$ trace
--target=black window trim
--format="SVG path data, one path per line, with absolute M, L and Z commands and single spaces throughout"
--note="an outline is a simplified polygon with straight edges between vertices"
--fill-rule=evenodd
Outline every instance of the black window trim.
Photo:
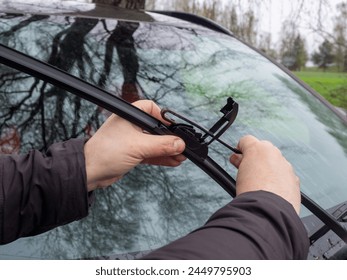
M 41 79 L 66 90 L 114 113 L 153 134 L 160 135 L 169 135 L 173 133 L 163 123 L 122 99 L 100 88 L 86 82 L 74 76 L 55 67 L 0 44 L 0 63 Z M 236 195 L 236 181 L 210 157 L 203 160 L 187 147 L 183 154 L 200 168 L 219 184 L 223 189 L 233 197 Z M 338 221 L 328 212 L 303 193 L 301 193 L 302 204 L 316 216 L 330 229 L 347 244 L 347 231 L 342 224 Z

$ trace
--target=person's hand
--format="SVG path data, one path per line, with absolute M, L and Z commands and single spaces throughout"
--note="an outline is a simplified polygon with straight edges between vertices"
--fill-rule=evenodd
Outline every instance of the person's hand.
M 92 138 L 87 141 L 84 148 L 86 165 L 87 180 L 88 192 L 99 187 L 105 187 L 118 180 L 126 173 L 137 165 L 141 163 L 170 166 L 178 166 L 186 158 L 181 154 L 185 148 L 185 144 L 183 140 L 176 136 L 165 136 L 151 135 L 143 131 L 138 127 L 116 115 L 111 115 L 93 136 Z M 164 122 L 160 114 L 160 109 L 153 101 L 143 100 L 132 104 Z
M 267 141 L 261 141 L 252 136 L 246 136 L 241 138 L 237 147 L 242 153 L 242 155 L 233 154 L 230 158 L 230 162 L 238 169 L 236 184 L 236 191 L 237 195 L 247 192 L 261 190 L 268 191 L 277 194 L 291 203 L 298 214 L 299 214 L 301 202 L 300 191 L 300 184 L 299 179 L 295 174 L 292 166 L 283 156 L 279 149 L 277 148 L 271 143 Z

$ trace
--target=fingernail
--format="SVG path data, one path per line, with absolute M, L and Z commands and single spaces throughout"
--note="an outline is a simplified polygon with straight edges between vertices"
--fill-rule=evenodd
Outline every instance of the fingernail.
M 184 150 L 185 144 L 183 140 L 181 139 L 176 139 L 174 142 L 174 147 L 176 151 L 182 152 Z

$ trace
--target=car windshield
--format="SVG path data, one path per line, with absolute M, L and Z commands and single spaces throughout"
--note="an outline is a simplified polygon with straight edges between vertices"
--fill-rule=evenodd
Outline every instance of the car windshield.
M 180 23 L 175 26 L 171 24 L 101 19 L 74 16 L 0 14 L 0 43 L 53 65 L 129 101 L 146 98 L 188 117 L 206 128 L 211 127 L 221 115 L 219 111 L 225 104 L 228 97 L 232 97 L 239 105 L 239 114 L 233 125 L 222 137 L 225 142 L 235 146 L 239 138 L 247 134 L 273 142 L 292 164 L 301 180 L 302 191 L 325 209 L 347 201 L 347 133 L 346 124 L 325 105 L 273 63 L 235 38 L 199 27 L 186 26 Z M 178 168 L 139 166 L 111 188 L 96 193 L 97 198 L 87 218 L 36 237 L 24 238 L 0 248 L 0 257 L 37 258 L 87 258 L 150 250 L 165 244 L 185 234 L 203 224 L 212 213 L 230 200 L 229 195 L 204 173 L 191 163 L 187 162 Z M 61 141 L 69 138 L 90 136 L 101 124 L 108 114 L 105 110 L 51 85 L 0 64 L 0 129 L 1 152 L 25 152 L 33 148 L 43 150 L 56 141 Z M 235 177 L 237 172 L 228 161 L 231 152 L 219 144 L 211 144 L 209 154 L 218 164 Z M 311 213 L 303 207 L 301 217 Z

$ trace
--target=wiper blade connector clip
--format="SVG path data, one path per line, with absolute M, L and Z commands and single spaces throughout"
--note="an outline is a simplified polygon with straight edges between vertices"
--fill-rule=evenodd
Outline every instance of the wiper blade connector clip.
M 241 154 L 241 151 L 231 146 L 220 139 L 220 136 L 230 127 L 237 117 L 238 109 L 238 104 L 230 97 L 228 97 L 226 105 L 219 111 L 224 114 L 209 130 L 200 125 L 196 122 L 189 119 L 189 118 L 167 108 L 161 110 L 161 114 L 164 120 L 165 120 L 171 124 L 168 128 L 172 133 L 182 138 L 185 142 L 187 147 L 203 160 L 207 158 L 208 154 L 208 147 L 212 142 L 217 141 L 235 153 Z M 175 121 L 167 115 L 172 115 L 185 122 L 185 123 Z M 198 128 L 201 132 L 197 131 Z

